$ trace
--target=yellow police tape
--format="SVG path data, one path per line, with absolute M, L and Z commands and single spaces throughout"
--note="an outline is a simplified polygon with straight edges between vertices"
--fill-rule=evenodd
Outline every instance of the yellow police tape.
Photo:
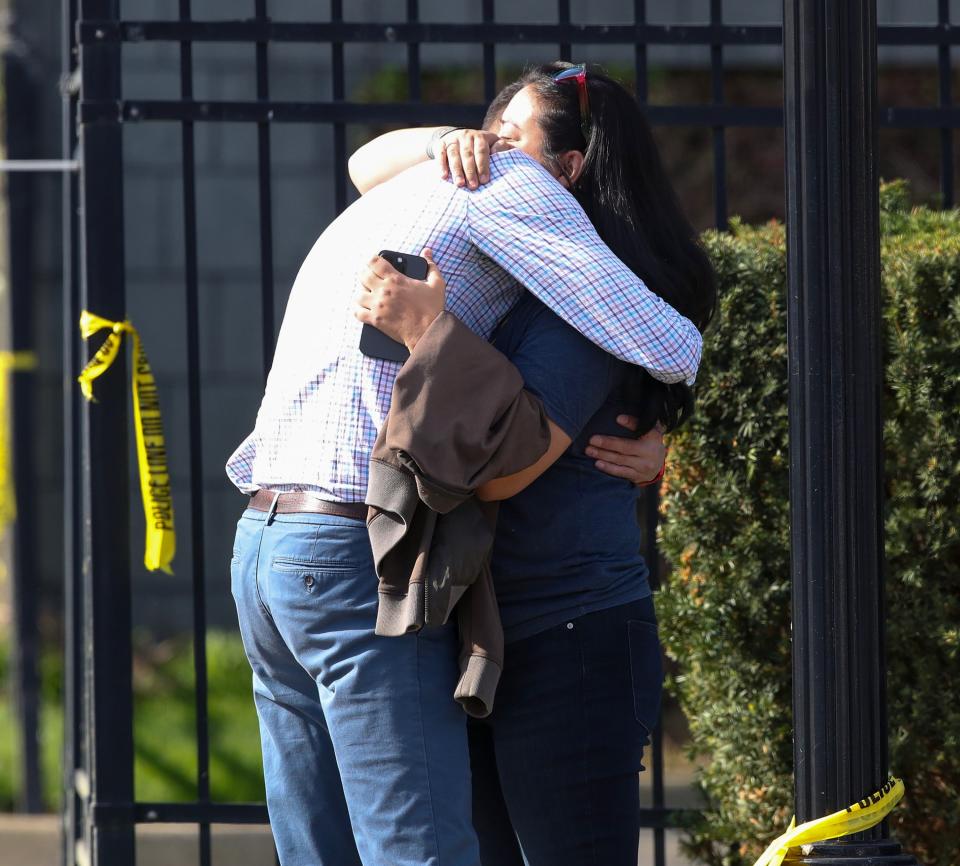
M 119 352 L 123 334 L 130 334 L 133 344 L 132 387 L 135 431 L 140 484 L 146 522 L 145 565 L 148 570 L 161 570 L 172 575 L 170 565 L 175 553 L 174 517 L 166 450 L 156 383 L 136 328 L 128 321 L 116 322 L 83 310 L 80 320 L 81 335 L 84 340 L 104 329 L 111 329 L 106 339 L 78 377 L 82 392 L 87 400 L 93 401 L 93 381 L 109 369 Z
M 10 415 L 9 396 L 10 372 L 35 369 L 37 362 L 35 354 L 29 351 L 0 351 L 0 531 L 16 519 L 17 511 L 10 437 Z
M 871 828 L 882 821 L 903 797 L 905 790 L 902 780 L 890 778 L 880 790 L 839 812 L 795 826 L 795 817 L 787 831 L 773 842 L 753 866 L 780 866 L 791 848 L 834 839 Z

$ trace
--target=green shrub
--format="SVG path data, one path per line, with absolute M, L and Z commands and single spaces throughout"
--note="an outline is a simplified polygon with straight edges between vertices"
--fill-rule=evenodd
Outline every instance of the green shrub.
M 788 534 L 788 445 L 784 227 L 776 222 L 753 228 L 734 221 L 728 233 L 710 232 L 704 238 L 718 272 L 721 295 L 717 319 L 708 335 L 698 389 L 698 413 L 673 439 L 662 504 L 661 544 L 674 567 L 658 602 L 665 645 L 682 672 L 670 682 L 691 723 L 693 753 L 708 759 L 699 780 L 710 805 L 702 820 L 689 828 L 686 842 L 692 854 L 713 866 L 750 864 L 774 835 L 783 831 L 792 813 L 792 730 L 790 666 L 790 572 Z M 909 210 L 907 189 L 899 182 L 882 188 L 882 263 L 886 341 L 885 378 L 886 521 L 889 700 L 891 767 L 907 784 L 907 796 L 891 818 L 896 836 L 928 866 L 953 864 L 960 825 L 960 702 L 956 698 L 960 657 L 960 296 L 960 211 Z
M 138 801 L 188 801 L 196 798 L 196 727 L 192 644 L 186 637 L 157 643 L 144 635 L 137 638 L 134 661 L 135 796 Z M 257 720 L 252 695 L 250 670 L 237 632 L 210 631 L 207 636 L 208 698 L 211 797 L 218 802 L 264 801 L 264 791 Z M 42 658 L 41 748 L 43 771 L 43 799 L 46 810 L 60 809 L 62 784 L 62 659 L 58 648 L 47 645 Z M 12 810 L 19 785 L 14 758 L 18 744 L 9 691 L 9 638 L 0 631 L 0 812 Z
M 41 709 L 40 759 L 43 784 L 41 794 L 44 806 L 49 809 L 58 808 L 60 801 L 62 757 L 62 664 L 59 654 L 47 651 L 42 654 L 40 669 L 40 697 Z M 10 638 L 4 629 L 0 629 L 0 812 L 10 811 L 14 808 L 18 793 L 21 789 L 19 750 L 22 748 L 14 710 L 11 675 Z
M 183 637 L 148 650 L 146 641 L 139 641 L 134 679 L 135 767 L 135 794 L 137 801 L 188 801 L 196 798 L 196 724 L 192 643 Z M 265 800 L 258 725 L 252 694 L 251 675 L 238 632 L 208 632 L 206 642 L 208 693 L 207 705 L 210 754 L 210 783 L 212 800 L 223 802 L 260 801 Z

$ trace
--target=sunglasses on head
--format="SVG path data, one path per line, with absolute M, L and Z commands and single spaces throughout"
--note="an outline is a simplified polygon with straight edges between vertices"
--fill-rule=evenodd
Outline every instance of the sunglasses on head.
M 591 120 L 586 79 L 586 65 L 582 63 L 564 69 L 552 75 L 552 79 L 557 82 L 568 81 L 576 81 L 581 119 L 581 129 L 585 141 L 589 143 L 589 136 L 591 125 Z

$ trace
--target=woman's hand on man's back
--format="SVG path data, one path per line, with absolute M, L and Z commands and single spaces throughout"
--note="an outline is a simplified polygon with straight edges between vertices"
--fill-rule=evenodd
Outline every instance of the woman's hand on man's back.
M 663 433 L 657 426 L 638 438 L 634 437 L 628 438 L 598 435 L 591 437 L 589 446 L 585 449 L 586 455 L 595 459 L 597 468 L 609 475 L 627 480 L 639 486 L 644 486 L 656 480 L 665 462 L 667 449 L 663 440 Z M 631 416 L 619 416 L 617 420 L 620 425 L 632 431 L 636 431 L 638 422 L 636 418 Z

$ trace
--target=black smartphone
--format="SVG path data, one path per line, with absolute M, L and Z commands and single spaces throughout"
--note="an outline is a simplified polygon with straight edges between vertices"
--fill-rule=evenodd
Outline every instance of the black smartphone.
M 409 358 L 409 352 L 404 344 L 396 341 L 369 324 L 363 324 L 359 348 L 366 356 L 403 363 Z M 426 280 L 428 272 L 428 262 L 420 256 L 388 250 L 380 250 L 379 255 L 391 263 L 391 265 L 406 276 L 418 280 Z

